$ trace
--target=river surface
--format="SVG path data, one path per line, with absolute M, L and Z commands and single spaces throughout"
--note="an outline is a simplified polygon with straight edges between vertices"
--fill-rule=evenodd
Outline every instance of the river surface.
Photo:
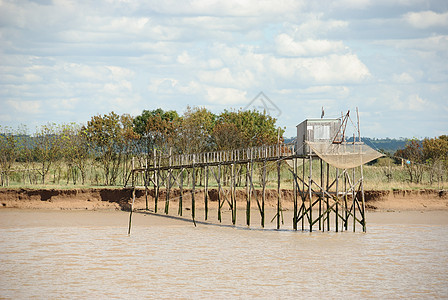
M 127 235 L 127 212 L 72 212 L 0 210 L 0 298 L 13 299 L 67 299 L 78 298 L 101 299 L 117 298 L 124 299 L 151 298 L 227 299 L 232 298 L 265 299 L 310 297 L 315 298 L 430 298 L 448 298 L 448 212 L 406 213 L 398 214 L 368 213 L 368 232 L 310 232 L 264 229 L 246 229 L 242 226 L 232 227 L 197 224 L 197 228 L 188 223 L 155 216 L 135 215 L 131 236 Z

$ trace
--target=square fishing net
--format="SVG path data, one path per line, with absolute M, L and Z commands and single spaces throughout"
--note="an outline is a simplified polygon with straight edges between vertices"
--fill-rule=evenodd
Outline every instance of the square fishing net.
M 329 164 L 337 168 L 346 169 L 354 168 L 369 162 L 382 156 L 382 154 L 362 142 L 350 143 L 341 143 L 319 142 L 310 142 L 306 142 L 316 155 Z

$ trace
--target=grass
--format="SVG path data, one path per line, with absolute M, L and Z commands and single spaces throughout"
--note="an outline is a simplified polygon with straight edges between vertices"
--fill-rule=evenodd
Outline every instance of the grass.
M 41 184 L 41 177 L 36 171 L 24 172 L 13 172 L 9 179 L 9 185 L 3 188 L 58 189 L 89 188 L 122 188 L 125 182 L 124 169 L 120 169 L 120 174 L 117 179 L 117 184 L 113 186 L 106 186 L 103 184 L 104 172 L 94 161 L 90 161 L 87 171 L 85 184 L 80 184 L 80 176 L 78 176 L 77 184 L 74 184 L 72 178 L 67 181 L 70 172 L 64 163 L 59 163 L 54 166 L 47 175 L 45 184 Z M 429 175 L 425 173 L 423 177 L 422 183 L 409 183 L 409 176 L 405 167 L 395 165 L 384 159 L 373 165 L 363 165 L 364 190 L 395 190 L 424 189 L 441 189 L 448 188 L 448 183 L 444 182 L 435 182 L 431 185 L 429 182 Z M 273 189 L 277 189 L 277 175 L 276 162 L 267 162 L 267 188 Z M 289 166 L 282 164 L 281 171 L 281 189 L 292 189 L 293 177 Z M 260 181 L 261 177 L 262 163 L 254 164 L 253 175 L 253 181 L 255 188 L 261 187 Z M 314 180 L 320 183 L 320 161 L 315 160 L 312 167 Z M 246 170 L 245 165 L 239 172 L 241 186 L 245 186 L 246 176 Z M 217 188 L 217 183 L 212 173 L 209 173 L 209 188 Z M 309 168 L 308 163 L 305 163 L 304 180 L 308 181 Z M 17 170 L 25 169 L 24 165 L 20 163 L 16 163 L 13 168 Z M 335 177 L 336 173 L 335 168 L 330 167 L 330 179 Z M 360 173 L 359 167 L 355 171 L 355 177 L 359 179 Z M 299 177 L 303 171 L 301 164 L 298 168 Z M 144 185 L 141 177 L 136 185 Z M 198 181 L 202 177 L 202 183 L 205 176 L 197 176 Z M 187 179 L 184 179 L 184 185 L 187 189 Z M 231 174 L 228 169 L 226 174 Z M 224 174 L 224 168 L 222 168 L 222 174 Z M 199 182 L 195 185 L 200 186 Z M 228 181 L 230 184 L 230 176 Z

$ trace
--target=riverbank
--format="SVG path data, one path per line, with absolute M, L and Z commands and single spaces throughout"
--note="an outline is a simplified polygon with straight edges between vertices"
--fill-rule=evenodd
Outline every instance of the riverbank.
M 45 189 L 1 188 L 0 193 L 0 208 L 34 209 L 79 210 L 129 210 L 132 197 L 132 189 L 128 188 L 122 189 L 97 188 L 63 189 Z M 426 190 L 365 191 L 366 206 L 367 210 L 388 211 L 409 211 L 436 210 L 448 210 L 448 192 L 443 190 Z M 147 197 L 144 189 L 136 189 L 136 197 L 135 208 L 140 209 L 146 207 L 146 199 L 148 199 L 148 206 L 154 208 L 154 190 L 148 190 Z M 281 189 L 282 208 L 290 211 L 293 207 L 293 191 L 288 189 Z M 277 189 L 266 189 L 266 207 L 275 207 L 277 203 Z M 214 187 L 208 190 L 209 208 L 213 209 L 217 206 L 218 198 L 218 191 Z M 170 193 L 170 207 L 177 207 L 180 197 L 180 189 L 172 189 Z M 204 208 L 204 190 L 195 190 L 196 208 Z M 236 190 L 237 204 L 243 208 L 246 204 L 246 190 Z M 184 189 L 182 197 L 184 209 L 187 209 L 191 203 L 191 189 Z M 166 198 L 166 191 L 161 188 L 159 196 L 159 207 L 163 208 Z M 252 196 L 252 205 L 256 208 L 256 200 Z M 257 190 L 256 194 L 261 200 L 261 190 Z

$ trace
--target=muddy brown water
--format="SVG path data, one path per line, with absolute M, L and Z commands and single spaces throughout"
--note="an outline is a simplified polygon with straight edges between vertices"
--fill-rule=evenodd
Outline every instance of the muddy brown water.
M 316 298 L 448 298 L 448 212 L 368 212 L 368 232 L 293 232 L 287 224 L 282 231 L 274 230 L 275 224 L 268 222 L 266 230 L 255 226 L 250 229 L 241 224 L 235 227 L 199 224 L 196 228 L 188 221 L 134 213 L 131 236 L 127 235 L 128 213 L 120 211 L 47 211 L 2 209 L 0 213 L 0 298 L 19 299 L 117 298 L 121 299 L 154 298 L 172 299 L 177 298 L 248 298 L 259 299 L 311 297 Z

